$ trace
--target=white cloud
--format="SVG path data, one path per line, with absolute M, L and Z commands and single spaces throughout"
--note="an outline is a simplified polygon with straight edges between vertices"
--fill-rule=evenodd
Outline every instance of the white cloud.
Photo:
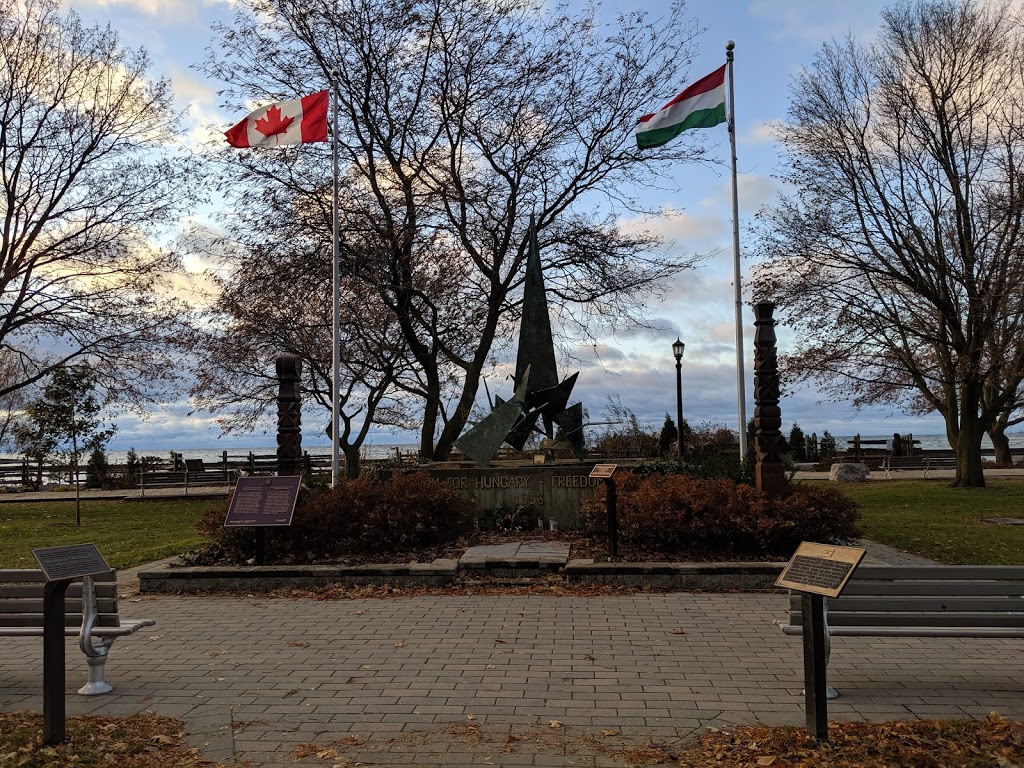
M 695 214 L 666 205 L 661 210 L 658 216 L 640 216 L 622 220 L 622 228 L 627 232 L 647 231 L 656 233 L 669 242 L 677 242 L 689 251 L 701 249 L 693 243 L 706 243 L 728 231 L 727 227 L 723 230 L 723 222 L 718 212 L 711 211 Z
M 890 4 L 884 0 L 864 0 L 854 3 L 844 0 L 819 0 L 811 4 L 805 0 L 752 0 L 749 6 L 750 15 L 760 20 L 759 28 L 766 38 L 780 42 L 793 41 L 818 45 L 833 38 L 841 38 L 851 33 L 864 41 L 877 29 L 880 21 L 880 10 Z
M 184 142 L 189 149 L 196 150 L 206 146 L 223 143 L 224 139 L 222 132 L 229 127 L 230 119 L 226 119 L 221 113 L 216 104 L 216 92 L 208 83 L 195 77 L 191 72 L 178 68 L 172 68 L 170 74 L 176 101 L 180 107 L 187 109 L 185 124 L 186 131 Z
M 172 20 L 178 23 L 195 21 L 199 19 L 201 8 L 218 5 L 234 5 L 228 0 L 202 0 L 198 2 L 194 0 L 68 0 L 68 5 L 77 9 L 128 10 L 140 14 Z
M 738 140 L 739 146 L 750 145 L 769 145 L 775 142 L 773 122 L 769 122 L 761 121 L 748 128 Z

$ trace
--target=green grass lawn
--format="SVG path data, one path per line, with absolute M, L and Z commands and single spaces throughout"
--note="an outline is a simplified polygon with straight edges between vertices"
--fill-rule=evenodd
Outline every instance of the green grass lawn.
M 223 501 L 194 499 L 188 500 L 169 499 L 138 501 L 82 501 L 82 527 L 75 527 L 75 501 L 0 504 L 0 568 L 38 568 L 31 549 L 87 542 L 95 543 L 108 564 L 115 568 L 122 569 L 179 554 L 201 543 L 203 539 L 195 530 L 195 524 L 205 510 L 212 505 L 222 506 Z
M 990 480 L 984 489 L 954 489 L 944 480 L 917 480 L 913 481 L 874 481 L 858 484 L 845 484 L 842 491 L 859 504 L 861 516 L 859 527 L 867 538 L 949 564 L 1024 564 L 1024 526 L 997 525 L 981 522 L 984 517 L 1024 518 L 1024 480 Z

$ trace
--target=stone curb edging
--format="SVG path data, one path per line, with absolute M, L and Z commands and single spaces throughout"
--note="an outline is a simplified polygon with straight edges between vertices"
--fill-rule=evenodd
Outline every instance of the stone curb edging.
M 149 594 L 224 591 L 260 592 L 285 588 L 307 588 L 332 585 L 395 584 L 447 586 L 457 582 L 459 562 L 453 559 L 442 559 L 430 563 L 378 564 L 358 566 L 331 566 L 163 567 L 139 572 L 139 592 Z M 595 562 L 591 560 L 570 560 L 561 571 L 567 585 L 616 585 L 641 588 L 674 589 L 693 591 L 776 591 L 774 583 L 785 563 L 731 562 L 700 564 L 663 562 L 641 563 Z M 475 574 L 491 569 L 474 569 Z M 502 577 L 501 572 L 488 574 Z

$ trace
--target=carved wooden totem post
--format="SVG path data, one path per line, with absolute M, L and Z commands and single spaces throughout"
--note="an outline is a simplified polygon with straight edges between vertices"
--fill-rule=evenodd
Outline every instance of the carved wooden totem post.
M 301 359 L 294 355 L 281 355 L 276 360 L 276 371 L 279 381 L 277 450 L 278 476 L 298 475 L 302 472 L 300 384 L 301 372 Z
M 782 494 L 785 484 L 785 472 L 781 457 L 783 438 L 781 431 L 780 384 L 777 360 L 776 338 L 773 315 L 775 304 L 769 301 L 760 301 L 755 304 L 755 338 L 754 389 L 755 407 L 756 487 L 772 498 Z

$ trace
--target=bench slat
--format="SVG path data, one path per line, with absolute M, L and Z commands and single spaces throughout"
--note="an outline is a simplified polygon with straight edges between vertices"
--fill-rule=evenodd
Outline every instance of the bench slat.
M 0 615 L 0 628 L 23 626 L 43 626 L 43 613 L 26 613 L 24 614 L 6 614 Z M 96 626 L 119 627 L 119 617 L 115 614 L 98 614 Z M 82 613 L 65 613 L 65 626 L 82 627 Z
M 124 624 L 118 626 L 104 627 L 95 627 L 91 634 L 96 637 L 118 637 L 132 634 L 145 627 L 156 625 L 154 620 L 125 620 Z M 0 627 L 0 636 L 22 636 L 41 637 L 43 633 L 41 624 L 37 626 Z M 70 637 L 80 635 L 80 626 L 67 626 L 65 630 L 65 636 Z
M 0 599 L 23 599 L 39 597 L 43 594 L 43 584 L 0 584 Z M 116 599 L 118 595 L 116 583 L 96 584 L 95 593 L 98 599 Z M 81 584 L 71 584 L 65 592 L 65 598 L 67 602 L 81 599 L 82 588 Z
M 911 628 L 919 626 L 938 627 L 966 627 L 977 626 L 1000 627 L 1016 627 L 1024 631 L 1024 613 L 946 612 L 888 612 L 864 611 L 853 613 L 833 613 L 830 609 L 827 619 L 830 632 L 841 627 L 887 626 L 892 627 L 902 626 Z M 797 626 L 802 626 L 802 617 L 791 615 L 790 624 Z
M 5 584 L 22 582 L 27 583 L 45 583 L 46 579 L 41 569 L 0 569 L 0 586 Z M 101 583 L 116 583 L 116 571 L 113 570 L 92 576 L 95 583 L 98 587 Z M 77 578 L 74 583 L 81 584 L 81 578 Z
M 37 589 L 36 595 L 28 597 L 10 598 L 0 593 L 0 615 L 8 614 L 43 613 L 44 602 Z M 117 598 L 103 598 L 97 597 L 96 605 L 99 613 L 117 613 Z M 81 613 L 81 598 L 65 600 L 65 612 Z
M 1024 595 L 1024 581 L 1001 580 L 985 581 L 953 580 L 945 581 L 873 581 L 869 580 L 855 581 L 850 579 L 841 597 L 872 595 L 932 595 L 971 596 Z
M 1003 638 L 1024 638 L 1024 627 L 1005 628 L 985 627 L 929 627 L 925 626 L 905 627 L 869 627 L 838 627 L 829 634 L 835 636 L 910 637 L 948 637 Z M 798 625 L 784 624 L 779 626 L 786 635 L 802 635 L 802 628 Z
M 1024 597 L 1018 595 L 989 596 L 985 597 L 971 596 L 925 595 L 848 596 L 844 594 L 841 598 L 828 600 L 828 616 L 839 613 L 859 611 L 898 612 L 958 612 L 965 611 L 988 612 L 1024 612 Z M 791 600 L 790 610 L 798 613 L 800 609 L 797 600 Z
M 865 565 L 858 568 L 851 577 L 850 584 L 860 581 L 906 579 L 930 582 L 976 580 L 988 581 L 999 580 L 1024 581 L 1024 566 L 976 566 L 972 565 L 952 566 L 933 565 L 911 566 L 897 566 Z
M 1012 612 L 1024 615 L 1024 598 L 1016 597 L 993 597 L 987 598 L 935 596 L 907 597 L 887 597 L 840 599 L 829 603 L 829 615 L 841 615 L 853 612 L 898 613 L 904 614 L 917 613 L 995 613 Z

